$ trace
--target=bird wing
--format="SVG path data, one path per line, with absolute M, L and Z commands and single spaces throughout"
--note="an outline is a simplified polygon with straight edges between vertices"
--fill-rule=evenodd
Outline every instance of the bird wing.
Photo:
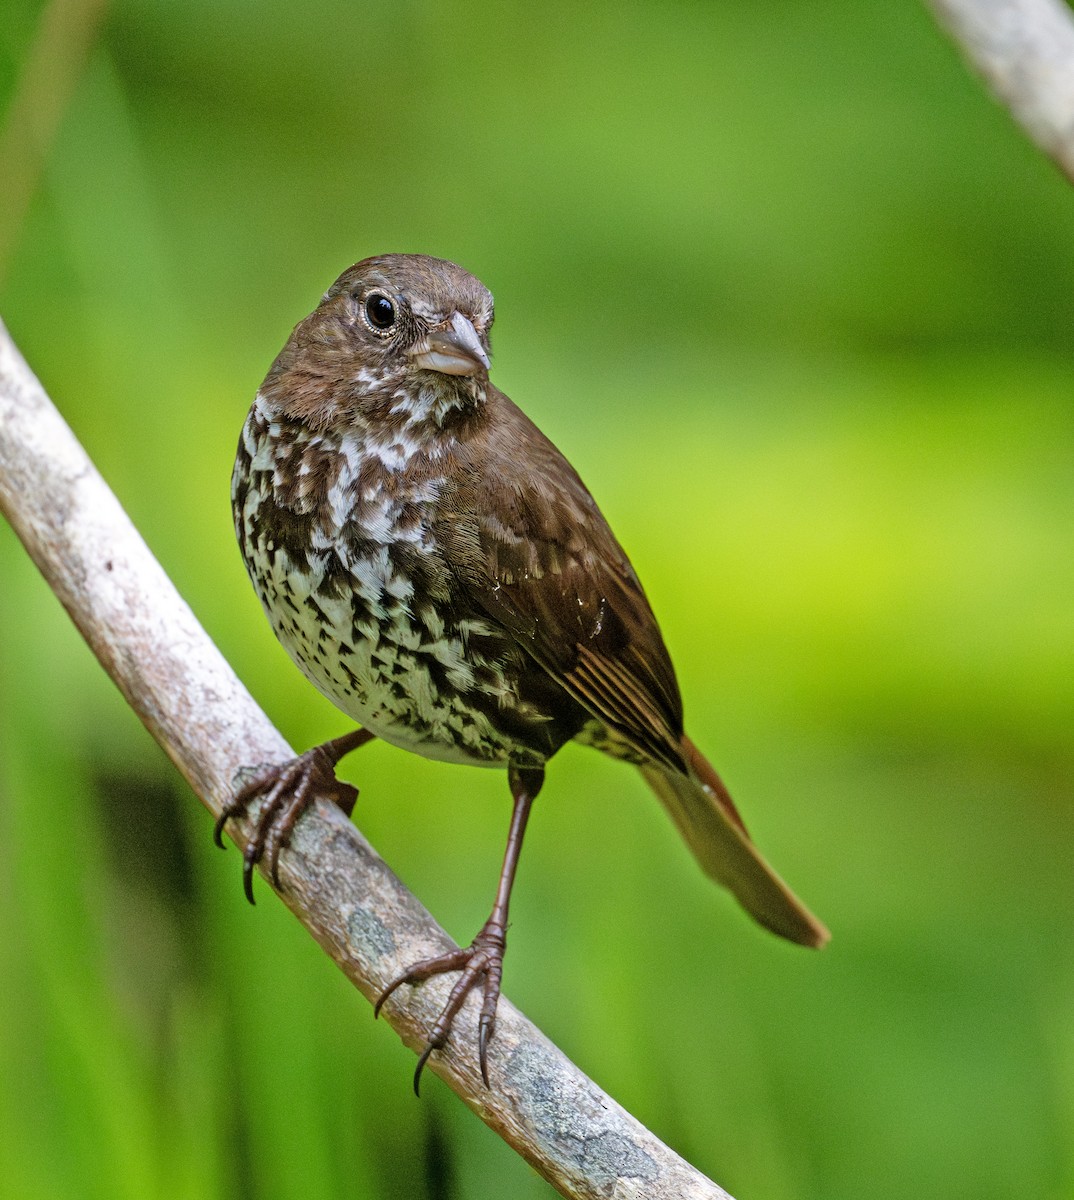
M 758 853 L 721 779 L 683 733 L 681 701 L 673 669 L 654 616 L 632 566 L 584 485 L 557 449 L 516 409 L 506 427 L 500 425 L 472 451 L 463 449 L 444 495 L 439 529 L 465 605 L 508 633 L 558 684 L 638 757 L 638 764 L 707 874 L 734 894 L 755 919 L 783 937 L 808 946 L 823 946 L 829 934 Z
M 655 618 L 633 568 L 587 489 L 562 454 L 507 398 L 497 393 L 494 399 L 500 409 L 510 404 L 509 421 L 492 422 L 477 445 L 464 447 L 442 500 L 438 536 L 445 540 L 448 559 L 469 605 L 507 631 L 555 681 L 637 755 L 683 771 L 681 700 L 674 672 Z

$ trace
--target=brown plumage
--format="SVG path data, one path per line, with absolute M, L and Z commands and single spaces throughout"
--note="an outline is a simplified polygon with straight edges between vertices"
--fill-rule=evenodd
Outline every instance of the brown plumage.
M 526 416 L 488 381 L 492 297 L 479 281 L 454 264 L 421 256 L 392 255 L 363 261 L 341 276 L 312 315 L 299 324 L 273 365 L 246 420 L 232 481 L 236 529 L 250 575 L 276 633 L 305 675 L 364 728 L 255 779 L 220 821 L 242 810 L 252 795 L 268 790 L 257 835 L 246 851 L 245 878 L 263 856 L 272 869 L 314 786 L 326 788 L 347 808 L 353 794 L 332 775 L 337 758 L 373 735 L 434 758 L 507 768 L 515 807 L 496 906 L 471 948 L 414 966 L 384 993 L 450 969 L 462 972 L 417 1067 L 444 1042 L 468 992 L 481 982 L 480 1057 L 484 1078 L 501 974 L 509 897 L 525 824 L 547 760 L 571 738 L 638 765 L 707 874 L 729 889 L 761 924 L 794 942 L 819 947 L 829 935 L 761 858 L 718 775 L 684 734 L 678 683 L 655 618 L 631 564 L 575 470 Z

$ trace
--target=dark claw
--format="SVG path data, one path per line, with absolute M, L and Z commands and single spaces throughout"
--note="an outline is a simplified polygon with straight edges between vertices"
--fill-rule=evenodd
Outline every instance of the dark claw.
M 420 1098 L 420 1082 L 422 1073 L 427 1062 L 434 1049 L 440 1048 L 430 1041 L 426 1046 L 419 1057 L 413 1079 L 413 1087 L 415 1095 Z
M 227 822 L 233 814 L 230 806 L 223 810 L 217 818 L 214 827 L 213 838 L 215 843 L 219 848 L 224 849 L 224 844 L 222 838 L 224 828 Z
M 264 798 L 253 833 L 245 848 L 243 856 L 243 886 L 249 903 L 254 904 L 253 881 L 255 868 L 262 860 L 266 864 L 273 887 L 280 891 L 279 860 L 281 851 L 289 846 L 296 822 L 319 794 L 334 801 L 349 815 L 358 793 L 354 787 L 335 779 L 334 768 L 339 756 L 372 738 L 366 731 L 360 730 L 324 746 L 314 748 L 287 763 L 261 769 L 241 787 L 231 802 L 219 815 L 214 826 L 214 842 L 223 849 L 222 836 L 227 820 L 244 815 L 250 803 L 260 796 Z
M 374 1008 L 374 1017 L 377 1018 L 384 1003 L 398 987 L 407 983 L 412 984 L 421 982 L 435 975 L 462 969 L 466 966 L 473 954 L 473 946 L 468 949 L 457 949 L 440 956 L 419 961 L 395 977 L 379 996 Z
M 245 895 L 251 906 L 256 904 L 253 889 L 253 876 L 257 861 L 257 856 L 250 852 L 256 847 L 256 841 L 251 841 L 248 845 L 243 857 L 243 886 Z
M 479 1023 L 478 1056 L 482 1078 L 486 1087 L 490 1086 L 487 1057 L 488 1047 L 494 1031 L 496 1009 L 499 997 L 505 939 L 501 927 L 485 925 L 469 948 L 454 950 L 437 957 L 420 961 L 396 977 L 382 992 L 374 1007 L 374 1016 L 378 1017 L 383 1004 L 401 984 L 417 984 L 437 975 L 457 970 L 462 972 L 432 1028 L 427 1042 L 419 1058 L 414 1077 L 414 1090 L 418 1095 L 421 1075 L 433 1051 L 442 1048 L 447 1042 L 453 1022 L 470 992 L 481 980 L 484 995 Z
M 405 982 L 409 982 L 408 975 L 405 973 L 396 977 L 382 992 L 376 1002 L 374 1008 L 374 1019 L 379 1018 L 380 1011 L 385 1002 L 398 987 Z
M 494 1022 L 482 1012 L 479 1022 L 479 1064 L 485 1088 L 490 1088 L 487 1060 L 488 1045 L 492 1034 Z
M 478 1025 L 478 1057 L 481 1075 L 486 1088 L 491 1087 L 488 1066 L 488 1048 L 494 1034 L 496 1013 L 500 994 L 510 895 L 524 832 L 531 806 L 543 779 L 543 769 L 509 767 L 509 780 L 514 801 L 511 825 L 495 903 L 488 919 L 469 947 L 418 962 L 392 980 L 377 999 L 374 1009 L 375 1018 L 387 1000 L 402 983 L 416 984 L 436 975 L 458 970 L 462 971 L 429 1033 L 427 1042 L 419 1057 L 414 1076 L 414 1090 L 418 1095 L 422 1072 L 433 1051 L 446 1045 L 454 1021 L 470 992 L 481 982 L 483 999 Z

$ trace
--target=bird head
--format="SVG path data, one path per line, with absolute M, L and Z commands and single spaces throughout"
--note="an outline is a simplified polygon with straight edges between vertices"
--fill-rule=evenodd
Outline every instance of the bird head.
M 318 307 L 296 327 L 262 387 L 262 395 L 287 415 L 319 428 L 349 424 L 397 423 L 397 419 L 441 426 L 454 415 L 470 413 L 484 402 L 490 363 L 489 334 L 494 317 L 493 296 L 479 280 L 454 263 L 422 255 L 393 254 L 366 259 L 345 271 L 327 291 Z

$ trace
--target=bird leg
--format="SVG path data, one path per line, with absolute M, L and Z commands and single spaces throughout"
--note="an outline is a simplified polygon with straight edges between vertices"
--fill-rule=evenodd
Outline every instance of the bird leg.
M 418 1095 L 422 1071 L 432 1052 L 446 1044 L 454 1020 L 472 989 L 482 980 L 483 1000 L 479 1021 L 478 1045 L 480 1070 L 485 1086 L 489 1086 L 487 1051 L 494 1029 L 497 1005 L 500 993 L 510 898 L 526 826 L 532 804 L 543 782 L 544 768 L 521 768 L 512 764 L 507 771 L 514 803 L 504 860 L 492 912 L 470 946 L 417 962 L 393 980 L 381 994 L 374 1008 L 375 1017 L 387 999 L 402 984 L 415 984 L 440 974 L 458 970 L 462 972 L 432 1028 L 415 1070 L 414 1089 Z
M 261 768 L 246 782 L 220 814 L 214 828 L 214 841 L 223 849 L 222 832 L 227 821 L 244 814 L 252 800 L 261 795 L 265 796 L 252 836 L 245 847 L 243 869 L 244 892 L 253 905 L 253 871 L 262 859 L 268 864 L 273 885 L 279 890 L 278 863 L 280 852 L 289 845 L 296 822 L 318 795 L 334 801 L 349 818 L 358 794 L 354 787 L 335 778 L 335 766 L 344 755 L 373 739 L 376 735 L 365 729 L 359 729 L 313 748 L 286 763 Z

